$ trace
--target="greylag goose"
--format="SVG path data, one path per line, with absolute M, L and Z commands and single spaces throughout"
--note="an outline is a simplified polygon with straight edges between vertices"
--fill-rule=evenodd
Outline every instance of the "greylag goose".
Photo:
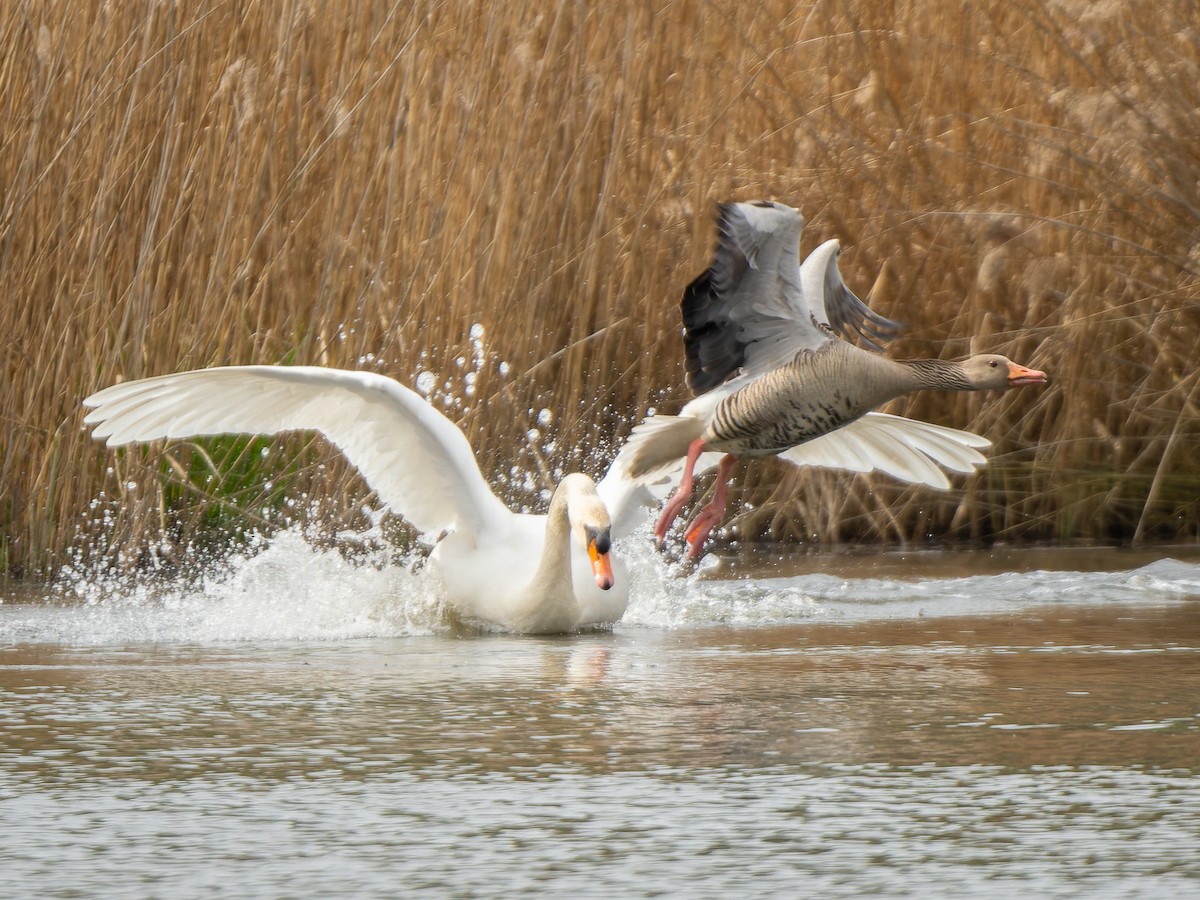
M 1045 373 L 1021 366 L 1000 355 L 977 355 L 959 363 L 932 359 L 895 361 L 838 338 L 857 334 L 871 343 L 889 337 L 897 325 L 873 312 L 848 289 L 836 264 L 841 247 L 835 239 L 822 244 L 800 266 L 798 250 L 803 218 L 797 210 L 768 200 L 722 205 L 719 211 L 719 241 L 710 267 L 686 289 L 682 300 L 688 385 L 696 396 L 675 416 L 652 416 L 638 426 L 614 464 L 635 481 L 672 471 L 683 458 L 683 474 L 654 531 L 661 542 L 691 493 L 697 461 L 706 450 L 724 453 L 717 468 L 715 495 L 685 530 L 690 556 L 698 557 L 711 530 L 723 515 L 729 471 L 736 458 L 780 455 L 802 464 L 839 465 L 860 471 L 879 469 L 910 481 L 949 486 L 933 462 L 966 473 L 985 460 L 974 448 L 989 445 L 977 436 L 898 417 L 884 417 L 870 410 L 909 392 L 926 389 L 964 391 L 999 390 L 1046 381 Z M 815 454 L 805 453 L 806 444 L 822 437 L 826 444 Z M 916 468 L 906 472 L 890 458 L 899 454 Z M 917 454 L 901 452 L 912 437 L 920 446 Z M 915 457 L 928 456 L 923 473 Z
M 243 366 L 198 370 L 122 383 L 97 392 L 83 401 L 91 410 L 84 420 L 108 446 L 225 433 L 273 434 L 293 430 L 316 430 L 341 450 L 387 507 L 427 535 L 450 531 L 434 548 L 429 562 L 441 578 L 447 603 L 464 619 L 487 628 L 523 633 L 561 633 L 617 621 L 628 603 L 628 580 L 621 565 L 614 571 L 610 551 L 615 519 L 618 533 L 646 500 L 639 490 L 614 475 L 596 484 L 588 476 L 575 472 L 560 480 L 545 515 L 514 514 L 494 495 L 483 478 L 470 445 L 462 431 L 414 392 L 384 375 L 314 367 Z

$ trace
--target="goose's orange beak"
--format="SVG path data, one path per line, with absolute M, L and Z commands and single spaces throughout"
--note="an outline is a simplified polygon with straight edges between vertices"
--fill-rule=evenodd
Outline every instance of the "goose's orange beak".
M 596 539 L 591 539 L 588 544 L 588 553 L 592 568 L 595 581 L 600 590 L 609 590 L 615 583 L 609 551 L 602 552 L 598 549 Z
M 1011 388 L 1024 385 L 1046 383 L 1047 375 L 1042 371 L 1030 369 L 1015 363 L 1009 363 L 1008 383 Z

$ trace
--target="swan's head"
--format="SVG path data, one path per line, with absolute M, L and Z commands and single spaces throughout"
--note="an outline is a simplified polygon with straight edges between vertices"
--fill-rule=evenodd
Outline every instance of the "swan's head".
M 1011 361 L 1007 357 L 996 354 L 987 354 L 970 357 L 961 364 L 965 375 L 972 388 L 976 390 L 1001 390 L 1025 385 L 1046 383 L 1047 377 L 1044 372 L 1027 368 Z
M 614 586 L 615 582 L 610 554 L 611 546 L 610 526 L 600 527 L 588 525 L 585 530 L 586 547 L 591 564 L 595 581 L 598 587 L 603 590 L 608 590 Z
M 615 581 L 610 553 L 612 544 L 610 515 L 606 505 L 600 497 L 591 478 L 580 473 L 572 473 L 562 480 L 560 488 L 566 490 L 568 515 L 573 538 L 587 553 L 596 585 L 605 592 L 614 586 Z

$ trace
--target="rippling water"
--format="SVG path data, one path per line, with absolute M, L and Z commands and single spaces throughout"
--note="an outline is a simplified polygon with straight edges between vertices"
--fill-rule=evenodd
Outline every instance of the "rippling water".
M 635 602 L 614 632 L 545 639 L 465 634 L 448 623 L 422 571 L 354 566 L 283 534 L 269 549 L 197 584 L 163 586 L 90 579 L 0 605 L 0 857 L 7 882 L 25 896 L 491 896 L 549 892 L 586 896 L 887 895 L 1185 896 L 1200 893 L 1200 566 L 1186 554 L 1047 553 L 915 555 L 765 560 L 686 575 L 641 558 Z

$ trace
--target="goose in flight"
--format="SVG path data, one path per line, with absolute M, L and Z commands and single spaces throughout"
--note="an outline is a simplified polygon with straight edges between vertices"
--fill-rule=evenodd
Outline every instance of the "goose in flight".
M 622 616 L 629 598 L 625 568 L 613 565 L 610 548 L 614 536 L 632 528 L 646 499 L 645 490 L 611 475 L 597 484 L 581 472 L 569 474 L 556 486 L 546 515 L 512 513 L 493 493 L 482 476 L 470 444 L 462 431 L 412 390 L 381 374 L 302 366 L 234 366 L 192 371 L 117 384 L 84 399 L 90 410 L 84 420 L 108 446 L 226 433 L 271 434 L 296 430 L 317 430 L 349 459 L 386 506 L 426 534 L 450 533 L 435 546 L 429 561 L 442 581 L 446 601 L 463 619 L 491 629 L 523 633 L 560 633 L 613 623 Z
M 838 338 L 857 334 L 878 350 L 875 341 L 889 338 L 898 326 L 872 311 L 847 288 L 836 263 L 841 247 L 835 239 L 821 244 L 800 266 L 798 251 L 803 218 L 797 210 L 769 200 L 722 205 L 719 210 L 719 241 L 710 267 L 686 288 L 682 301 L 688 386 L 695 396 L 676 416 L 651 416 L 635 429 L 614 465 L 635 482 L 684 466 L 678 489 L 664 508 L 655 529 L 660 543 L 689 497 L 698 459 L 707 451 L 721 452 L 714 497 L 689 524 L 685 534 L 693 559 L 702 554 L 704 541 L 724 513 L 728 475 L 735 458 L 779 455 L 796 463 L 885 472 L 904 480 L 945 488 L 950 484 L 937 466 L 968 473 L 986 461 L 977 450 L 990 444 L 978 436 L 909 419 L 870 412 L 886 402 L 915 390 L 999 390 L 1046 381 L 1046 373 L 1021 366 L 1000 355 L 979 355 L 958 363 L 933 359 L 896 361 Z

